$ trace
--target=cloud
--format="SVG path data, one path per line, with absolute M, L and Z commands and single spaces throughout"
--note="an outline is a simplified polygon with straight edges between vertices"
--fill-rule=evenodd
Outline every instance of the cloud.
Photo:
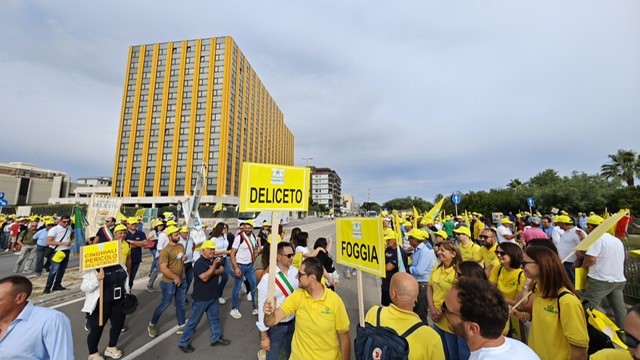
M 74 178 L 112 174 L 112 170 L 128 47 L 137 44 L 229 35 L 236 41 L 285 115 L 285 120 L 296 138 L 296 164 L 304 165 L 303 157 L 313 157 L 312 165 L 335 168 L 342 180 L 343 193 L 352 193 L 359 203 L 369 198 L 380 203 L 394 197 L 412 195 L 431 200 L 435 194 L 503 187 L 512 178 L 526 179 L 549 167 L 567 176 L 573 169 L 593 173 L 619 148 L 635 148 L 640 127 L 640 63 L 639 22 L 640 4 L 631 0 L 612 3 L 546 2 L 527 4 L 502 1 L 480 2 L 405 2 L 400 4 L 375 1 L 304 3 L 291 1 L 271 2 L 214 3 L 201 0 L 177 4 L 168 1 L 112 2 L 103 1 L 58 3 L 29 1 L 2 1 L 0 9 L 0 83 L 0 118 L 5 128 L 25 130 L 31 140 L 26 147 L 21 135 L 5 136 L 1 161 L 37 161 L 40 166 L 65 170 Z

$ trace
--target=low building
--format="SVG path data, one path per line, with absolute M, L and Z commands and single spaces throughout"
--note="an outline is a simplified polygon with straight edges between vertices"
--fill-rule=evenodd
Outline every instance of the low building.
M 4 197 L 10 205 L 47 204 L 50 198 L 64 198 L 68 197 L 71 190 L 71 182 L 66 172 L 51 169 L 39 168 L 35 164 L 20 162 L 0 163 L 0 192 L 4 192 Z

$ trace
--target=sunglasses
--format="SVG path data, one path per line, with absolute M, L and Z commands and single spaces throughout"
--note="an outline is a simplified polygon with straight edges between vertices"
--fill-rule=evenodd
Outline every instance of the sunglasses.
M 442 311 L 445 315 L 448 314 L 454 315 L 459 317 L 461 320 L 466 321 L 466 319 L 460 314 L 453 312 L 446 307 L 446 303 L 444 301 L 442 304 Z
M 633 349 L 637 348 L 639 346 L 640 342 L 638 339 L 627 333 L 625 333 L 625 344 L 626 344 L 628 348 Z
M 308 274 L 304 273 L 303 273 L 299 271 L 297 275 L 299 279 L 300 278 L 303 276 L 308 276 Z
M 490 238 L 493 236 L 485 235 L 479 235 L 480 240 L 481 239 L 485 239 L 485 240 Z
M 498 250 L 497 251 L 496 249 L 495 254 L 501 256 L 505 256 L 506 254 L 506 252 Z
M 521 266 L 524 267 L 528 264 L 534 264 L 537 262 L 533 261 L 524 261 L 524 259 L 521 263 Z
M 278 254 L 284 256 L 285 256 L 290 259 L 291 258 L 296 254 L 293 253 L 290 253 L 286 254 Z

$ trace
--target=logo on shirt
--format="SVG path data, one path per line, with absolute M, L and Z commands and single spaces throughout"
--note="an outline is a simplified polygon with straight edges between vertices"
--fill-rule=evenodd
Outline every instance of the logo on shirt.
M 553 314 L 558 314 L 558 311 L 551 305 L 547 305 L 544 309 L 544 310 Z
M 321 316 L 322 315 L 331 315 L 332 313 L 332 311 L 328 308 L 326 308 L 320 311 Z
M 284 184 L 284 180 L 285 170 L 283 169 L 272 168 L 271 173 L 271 184 L 274 185 L 282 185 Z

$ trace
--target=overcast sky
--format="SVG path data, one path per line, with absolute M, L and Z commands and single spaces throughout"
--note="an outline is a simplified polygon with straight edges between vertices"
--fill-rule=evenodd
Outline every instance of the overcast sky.
M 595 173 L 618 148 L 640 150 L 640 1 L 617 1 L 406 1 L 402 2 L 374 1 L 52 1 L 0 0 L 0 122 L 2 126 L 1 162 L 22 161 L 68 172 L 72 178 L 112 175 L 128 48 L 132 45 L 232 35 L 284 114 L 285 121 L 295 136 L 295 165 L 305 165 L 303 158 L 313 157 L 309 165 L 334 168 L 342 179 L 342 192 L 353 194 L 358 202 L 370 200 L 380 202 L 409 195 L 432 200 L 435 194 L 505 187 L 510 178 L 525 180 L 549 167 L 566 176 L 574 170 Z

